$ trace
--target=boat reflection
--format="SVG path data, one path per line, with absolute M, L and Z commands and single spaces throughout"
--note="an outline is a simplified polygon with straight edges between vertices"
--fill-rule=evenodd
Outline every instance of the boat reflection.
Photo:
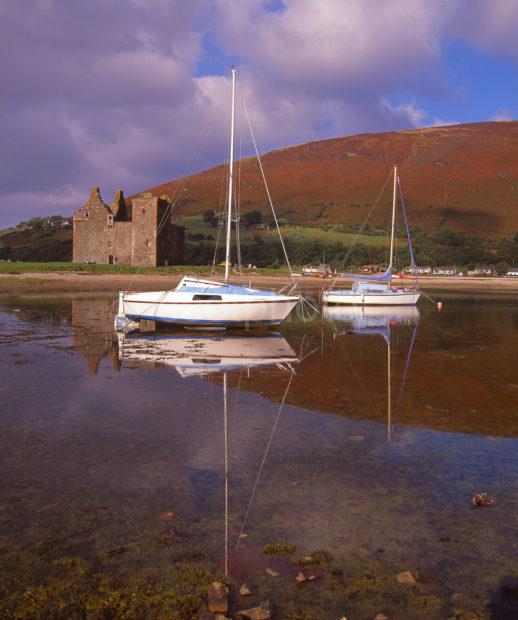
M 183 377 L 204 375 L 233 370 L 239 370 L 273 366 L 288 368 L 290 364 L 298 360 L 296 353 L 284 337 L 279 334 L 252 335 L 218 335 L 154 334 L 136 334 L 126 335 L 118 333 L 119 359 L 143 365 L 171 366 Z
M 349 322 L 352 326 L 354 333 L 361 333 L 365 334 L 372 330 L 372 333 L 382 333 L 381 330 L 386 330 L 395 325 L 416 325 L 420 319 L 420 313 L 417 306 L 402 306 L 398 307 L 390 306 L 351 306 L 347 307 L 339 306 L 326 306 L 323 306 L 323 317 L 327 320 L 338 322 Z
M 393 431 L 393 416 L 398 414 L 403 395 L 419 323 L 420 313 L 416 306 L 403 306 L 399 307 L 389 306 L 352 306 L 345 308 L 338 306 L 323 306 L 323 317 L 336 323 L 347 322 L 350 326 L 348 332 L 360 335 L 379 335 L 386 341 L 387 350 L 387 441 L 391 443 Z M 414 327 L 406 356 L 406 360 L 403 374 L 395 407 L 393 407 L 393 361 L 392 342 L 395 329 L 400 326 L 410 326 Z
M 154 333 L 125 335 L 118 332 L 119 360 L 141 365 L 172 366 L 183 377 L 201 377 L 222 373 L 224 447 L 224 537 L 223 570 L 225 575 L 229 574 L 229 488 L 229 397 L 228 374 L 235 370 L 246 370 L 249 377 L 251 370 L 273 366 L 286 372 L 288 379 L 283 398 L 270 434 L 252 492 L 233 556 L 238 551 L 240 539 L 245 527 L 265 460 L 294 374 L 293 363 L 298 361 L 297 355 L 285 338 L 279 334 L 268 333 L 263 335 L 236 334 L 210 335 L 186 335 L 182 333 L 178 335 Z

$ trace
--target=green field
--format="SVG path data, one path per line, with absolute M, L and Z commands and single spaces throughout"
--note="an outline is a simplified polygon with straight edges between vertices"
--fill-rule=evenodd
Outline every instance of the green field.
M 139 268 L 126 265 L 89 264 L 66 262 L 14 262 L 0 261 L 0 274 L 7 275 L 14 275 L 26 273 L 67 272 L 75 272 L 97 274 L 137 273 L 150 274 L 182 274 L 186 273 L 208 275 L 213 272 L 211 266 L 178 265 L 165 267 L 147 267 Z M 286 266 L 282 265 L 278 268 L 259 268 L 253 272 L 263 275 L 281 275 L 289 273 Z M 224 268 L 220 266 L 215 269 L 216 273 L 223 274 Z M 301 268 L 294 267 L 294 271 Z
M 287 225 L 281 227 L 283 238 L 288 241 L 309 243 L 317 241 L 325 245 L 330 245 L 341 242 L 348 247 L 355 240 L 356 234 L 352 232 L 341 232 L 335 227 L 327 230 L 315 227 Z M 216 240 L 218 233 L 218 229 L 209 227 L 203 222 L 201 215 L 178 218 L 174 223 L 186 227 L 186 234 L 197 235 L 212 235 Z M 260 230 L 254 228 L 247 230 L 240 230 L 240 241 L 245 244 L 252 242 L 255 236 L 259 235 L 265 240 L 273 241 L 278 239 L 278 230 Z M 389 243 L 389 236 L 361 234 L 356 241 L 366 246 L 377 247 L 387 247 Z M 223 230 L 219 239 L 221 244 L 224 235 Z

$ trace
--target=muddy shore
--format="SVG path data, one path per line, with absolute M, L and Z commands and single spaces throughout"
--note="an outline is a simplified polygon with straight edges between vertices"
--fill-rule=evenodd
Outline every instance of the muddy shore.
M 115 293 L 120 290 L 161 290 L 174 288 L 180 280 L 181 275 L 165 274 L 96 274 L 80 272 L 64 272 L 5 274 L 0 275 L 0 294 L 7 295 L 32 294 L 42 294 Z M 518 293 L 518 279 L 492 277 L 455 277 L 430 277 L 420 279 L 421 287 L 423 291 L 432 291 L 436 290 L 482 294 L 511 294 Z M 277 288 L 290 283 L 289 276 L 273 276 L 253 275 L 245 278 L 235 277 L 236 282 L 241 281 L 258 286 Z M 331 280 L 307 277 L 297 277 L 296 280 L 301 288 L 320 288 L 331 283 Z M 348 286 L 348 281 L 340 281 L 341 285 Z

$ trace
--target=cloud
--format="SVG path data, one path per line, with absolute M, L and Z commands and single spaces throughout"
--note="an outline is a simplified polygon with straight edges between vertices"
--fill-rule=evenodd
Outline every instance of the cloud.
M 518 20 L 514 2 L 489 3 L 464 0 L 383 0 L 286 0 L 274 3 L 264 0 L 190 0 L 31 0 L 0 3 L 0 71 L 2 75 L 0 142 L 2 149 L 0 165 L 0 227 L 34 215 L 60 211 L 68 214 L 86 200 L 90 186 L 99 184 L 107 201 L 118 186 L 131 193 L 224 161 L 228 154 L 229 78 L 208 67 L 218 67 L 231 58 L 239 64 L 239 94 L 246 98 L 259 145 L 262 151 L 315 139 L 353 133 L 408 128 L 446 123 L 426 111 L 419 101 L 447 98 L 453 90 L 443 66 L 442 47 L 445 38 L 458 37 L 518 59 L 517 40 L 514 36 Z M 401 93 L 411 93 L 403 103 L 391 104 L 401 100 Z M 249 141 L 245 142 L 245 154 L 251 154 Z M 196 146 L 203 132 L 203 149 Z
M 389 100 L 385 99 L 383 105 L 388 114 L 393 118 L 398 116 L 401 124 L 413 127 L 437 127 L 457 124 L 459 121 L 448 120 L 432 116 L 424 109 L 418 106 L 415 100 L 411 100 L 400 104 L 396 106 L 392 105 Z
M 449 17 L 445 28 L 450 36 L 460 38 L 486 50 L 508 56 L 514 60 L 518 60 L 518 39 L 516 35 L 518 27 L 518 3 L 513 0 L 499 0 L 491 2 L 484 0 L 459 0 L 452 2 L 449 8 Z

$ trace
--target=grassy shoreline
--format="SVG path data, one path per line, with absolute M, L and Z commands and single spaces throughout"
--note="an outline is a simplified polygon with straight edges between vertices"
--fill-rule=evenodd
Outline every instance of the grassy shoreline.
M 67 263 L 0 263 L 0 294 L 6 294 L 101 293 L 113 293 L 119 290 L 162 290 L 174 287 L 185 273 L 216 277 L 222 274 L 221 267 L 217 274 L 212 274 L 209 266 L 200 267 L 182 266 L 137 269 L 128 266 L 94 265 Z M 445 291 L 481 294 L 511 294 L 518 293 L 518 279 L 506 277 L 441 277 L 433 276 L 419 279 L 423 291 Z M 269 287 L 282 286 L 290 282 L 290 276 L 286 269 L 260 269 L 256 271 L 233 275 L 233 280 Z M 299 288 L 308 288 L 317 289 L 328 286 L 332 283 L 331 279 L 324 280 L 319 278 L 295 276 Z M 340 279 L 339 286 L 349 287 L 350 281 Z M 400 285 L 410 284 L 411 280 L 402 280 Z

